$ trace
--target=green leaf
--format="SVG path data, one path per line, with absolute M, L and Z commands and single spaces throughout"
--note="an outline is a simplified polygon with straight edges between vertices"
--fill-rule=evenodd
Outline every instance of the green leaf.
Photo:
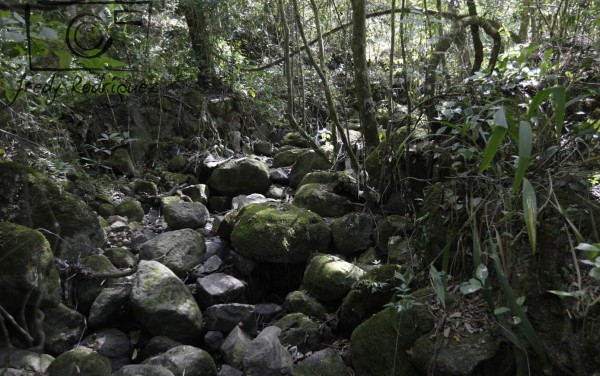
M 505 107 L 501 106 L 494 114 L 493 119 L 493 123 L 497 126 L 503 127 L 508 129 L 509 127 L 508 119 L 507 119 Z
M 576 249 L 581 251 L 588 252 L 599 252 L 600 250 L 600 244 L 596 243 L 592 244 L 585 243 L 582 243 L 577 246 L 576 245 Z
M 479 281 L 474 279 L 469 280 L 471 281 L 465 283 L 460 286 L 460 290 L 462 294 L 467 295 L 475 292 L 479 290 L 483 287 Z
M 42 27 L 42 28 L 39 33 L 39 35 L 40 39 L 50 41 L 57 41 L 59 38 L 58 33 L 53 29 L 46 27 Z
M 0 156 L 5 154 L 5 149 L 1 148 L 0 149 Z
M 568 292 L 564 291 L 556 290 L 548 290 L 548 292 L 558 296 L 561 297 L 581 297 L 583 292 L 581 291 Z
M 483 172 L 490 167 L 491 162 L 498 150 L 507 132 L 507 128 L 497 125 L 487 143 L 486 147 L 484 151 L 479 173 Z
M 526 171 L 529 165 L 531 159 L 531 155 L 533 142 L 533 134 L 530 122 L 526 121 L 521 121 L 519 128 L 519 158 L 517 168 L 514 179 L 513 188 L 513 193 L 516 193 L 522 182 Z
M 500 315 L 504 313 L 510 312 L 510 309 L 506 307 L 499 307 L 494 310 L 494 315 Z
M 553 88 L 547 88 L 537 93 L 532 100 L 527 115 L 527 120 L 530 121 L 534 113 L 542 102 L 549 97 L 552 93 Z
M 565 87 L 559 86 L 552 88 L 552 94 L 554 107 L 555 125 L 556 135 L 559 142 L 561 136 L 564 123 L 566 103 L 566 91 Z
M 600 268 L 592 268 L 589 273 L 590 276 L 598 280 L 600 280 Z
M 433 282 L 433 286 L 437 296 L 440 301 L 441 305 L 446 309 L 445 301 L 446 289 L 441 277 L 441 273 L 437 270 L 433 264 L 432 264 L 430 268 L 430 276 Z
M 0 34 L 1 35 L 3 40 L 7 42 L 16 42 L 18 43 L 23 42 L 27 40 L 26 35 L 19 33 L 5 31 Z
M 537 245 L 537 230 L 536 226 L 537 220 L 537 214 L 538 210 L 537 205 L 536 194 L 534 189 L 528 179 L 524 179 L 523 186 L 523 194 L 522 198 L 523 202 L 523 210 L 524 218 L 532 252 L 535 253 Z
M 481 264 L 477 267 L 476 272 L 476 276 L 481 283 L 484 284 L 489 274 L 487 267 L 483 264 Z

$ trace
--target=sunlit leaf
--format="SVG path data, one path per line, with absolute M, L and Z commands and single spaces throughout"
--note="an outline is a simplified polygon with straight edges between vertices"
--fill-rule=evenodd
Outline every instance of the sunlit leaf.
M 486 266 L 482 264 L 481 264 L 477 267 L 476 272 L 476 277 L 484 284 L 489 274 L 488 270 Z
M 527 120 L 530 122 L 534 112 L 536 111 L 540 104 L 552 94 L 552 88 L 548 88 L 543 90 L 542 90 L 535 95 L 531 102 L 527 115 Z
M 537 211 L 538 211 L 535 191 L 528 179 L 524 179 L 523 184 L 523 210 L 524 218 L 532 252 L 535 253 L 537 245 L 537 229 L 536 225 L 537 221 Z
M 495 309 L 494 312 L 495 315 L 500 315 L 505 313 L 510 312 L 510 309 L 506 307 L 499 307 Z
M 483 172 L 489 167 L 503 140 L 507 132 L 507 128 L 497 125 L 487 143 L 486 147 L 484 151 L 479 173 Z
M 571 292 L 556 290 L 548 290 L 548 292 L 561 297 L 580 297 L 584 294 L 583 293 L 582 291 L 577 291 Z
M 0 35 L 4 41 L 11 42 L 17 42 L 17 43 L 26 41 L 26 35 L 19 33 L 5 31 L 1 33 L 0 34 Z
M 528 121 L 521 121 L 519 128 L 519 158 L 517 168 L 514 179 L 513 188 L 513 193 L 516 193 L 522 182 L 531 159 L 531 155 L 533 142 L 533 134 L 532 130 L 531 125 Z
M 599 244 L 595 243 L 595 244 L 582 243 L 577 246 L 576 247 L 577 250 L 588 252 L 599 252 L 600 250 Z

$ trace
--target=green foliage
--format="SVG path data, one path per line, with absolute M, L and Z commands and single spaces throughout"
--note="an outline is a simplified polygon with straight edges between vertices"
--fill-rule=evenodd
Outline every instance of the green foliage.
M 414 278 L 412 274 L 408 273 L 406 274 L 396 271 L 393 277 L 399 281 L 399 285 L 394 288 L 395 292 L 391 302 L 385 306 L 390 307 L 390 312 L 395 317 L 409 310 L 414 307 L 423 305 L 423 304 L 412 296 L 410 285 Z M 397 322 L 397 320 L 393 320 L 393 322 Z

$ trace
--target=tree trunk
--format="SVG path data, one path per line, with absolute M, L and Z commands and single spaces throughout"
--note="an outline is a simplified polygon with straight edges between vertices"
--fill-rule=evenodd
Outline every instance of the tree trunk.
M 378 146 L 379 141 L 376 117 L 375 116 L 376 106 L 373 100 L 370 88 L 366 55 L 366 4 L 365 0 L 351 0 L 353 29 L 352 40 L 352 47 L 355 75 L 354 81 L 357 94 L 357 98 L 361 123 L 361 127 L 365 141 L 365 145 L 367 152 Z
M 208 17 L 210 10 L 203 0 L 183 0 L 180 5 L 183 11 L 188 28 L 192 47 L 196 61 L 196 65 L 199 69 L 198 78 L 199 87 L 206 88 L 213 86 L 217 83 L 214 66 L 211 41 L 210 40 L 210 21 Z

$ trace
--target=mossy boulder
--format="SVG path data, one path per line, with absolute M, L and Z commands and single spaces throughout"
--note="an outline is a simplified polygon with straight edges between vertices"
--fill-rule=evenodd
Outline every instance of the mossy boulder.
M 425 306 L 415 306 L 397 315 L 390 312 L 390 308 L 385 308 L 357 327 L 351 335 L 351 357 L 355 372 L 357 376 L 379 376 L 383 375 L 400 376 L 419 376 L 420 374 L 412 364 L 407 353 L 417 339 L 434 328 L 436 322 Z
M 395 273 L 400 270 L 398 265 L 381 265 L 374 268 L 361 277 L 357 283 L 355 283 L 349 293 L 344 298 L 339 311 L 339 326 L 345 331 L 350 333 L 360 324 L 372 315 L 381 310 L 386 304 L 390 302 L 394 293 L 396 284 Z
M 289 145 L 303 148 L 308 146 L 308 144 L 304 137 L 299 133 L 297 132 L 288 132 L 290 133 L 285 134 L 283 138 L 282 139 L 282 143 L 286 145 Z
M 280 207 L 276 207 L 265 204 L 253 204 L 244 207 L 239 213 L 237 222 L 234 226 L 231 235 L 231 241 L 234 248 L 241 255 L 259 261 L 281 263 L 301 263 L 306 261 L 312 252 L 324 252 L 328 250 L 330 241 L 330 232 L 328 227 L 321 217 L 310 211 L 290 205 L 284 205 Z
M 181 173 L 172 172 L 168 171 L 162 171 L 160 174 L 160 180 L 161 184 L 166 190 L 170 190 L 176 187 L 184 184 L 188 182 L 188 176 Z
M 188 163 L 187 159 L 184 155 L 180 154 L 176 154 L 173 158 L 172 157 L 168 164 L 167 169 L 172 172 L 183 172 Z
M 141 323 L 155 336 L 162 335 L 183 343 L 192 345 L 200 342 L 202 338 L 203 320 L 201 311 L 191 293 L 182 281 L 170 270 L 165 266 L 156 261 L 147 261 L 143 260 L 139 263 L 137 275 L 134 281 L 131 296 L 131 304 L 135 318 Z
M 374 233 L 374 239 L 376 244 L 376 248 L 384 254 L 388 254 L 388 241 L 393 236 L 399 236 L 404 237 L 410 234 L 412 227 L 408 218 L 400 215 L 391 215 L 382 218 L 377 221 L 376 230 Z
M 322 344 L 331 341 L 332 337 L 331 329 L 325 323 L 318 323 L 302 313 L 290 313 L 273 324 L 282 329 L 279 338 L 283 345 L 297 346 L 300 351 L 304 353 L 322 348 Z
M 309 173 L 313 171 L 324 170 L 330 170 L 332 163 L 321 155 L 312 150 L 310 150 L 299 157 L 293 165 L 289 175 L 289 179 L 291 187 L 298 187 L 304 177 Z
M 23 306 L 33 306 L 37 303 L 35 297 L 41 294 L 41 302 L 43 307 L 52 307 L 60 304 L 62 292 L 58 270 L 55 265 L 55 260 L 47 240 L 40 232 L 26 227 L 8 222 L 0 222 L 0 292 L 0 305 L 10 313 L 17 314 Z
M 85 257 L 104 245 L 106 241 L 106 236 L 100 225 L 97 215 L 93 210 L 77 197 L 64 191 L 51 180 L 40 173 L 14 162 L 0 162 L 0 179 L 3 183 L 0 187 L 0 218 L 32 228 L 44 229 L 43 234 L 48 240 L 55 256 L 70 261 Z
M 43 329 L 46 337 L 44 347 L 46 352 L 51 355 L 57 356 L 71 349 L 81 340 L 86 327 L 86 319 L 82 314 L 72 309 L 61 303 L 55 307 L 42 310 L 44 313 Z
M 13 348 L 9 351 L 5 348 L 0 348 L 0 375 L 6 376 L 10 376 L 10 373 L 5 375 L 2 367 L 9 365 L 18 369 L 34 374 L 44 374 L 49 365 L 54 361 L 54 357 L 47 354 L 44 354 L 37 352 Z
M 123 202 L 117 206 L 115 210 L 115 214 L 120 216 L 127 217 L 129 221 L 141 222 L 144 217 L 144 211 L 141 204 L 138 200 L 129 200 Z
M 292 313 L 298 312 L 317 319 L 322 320 L 326 320 L 327 311 L 323 304 L 303 290 L 298 290 L 289 293 L 285 298 L 284 307 L 287 312 Z
M 81 265 L 87 275 L 77 278 L 76 287 L 76 293 L 78 304 L 78 309 L 82 312 L 87 313 L 103 288 L 113 286 L 117 283 L 117 279 L 105 278 L 95 278 L 94 275 L 107 274 L 113 274 L 119 271 L 110 261 L 106 256 L 97 254 L 88 256 L 82 260 Z
M 164 353 L 144 360 L 143 364 L 149 364 L 163 367 L 171 371 L 175 375 L 198 376 L 217 376 L 217 371 L 215 363 L 209 353 L 201 349 L 191 346 L 182 345 L 170 349 Z
M 292 374 L 294 376 L 312 376 L 316 375 L 321 376 L 349 376 L 351 375 L 350 371 L 344 362 L 339 352 L 331 348 L 326 348 L 322 350 L 315 352 L 297 364 Z
M 118 247 L 107 249 L 103 254 L 109 259 L 112 264 L 118 268 L 130 268 L 134 267 L 137 263 L 136 257 L 131 251 L 126 248 Z
M 127 176 L 132 176 L 136 175 L 135 167 L 132 159 L 127 149 L 123 148 L 118 148 L 112 153 L 107 162 L 107 165 L 117 172 Z
M 325 302 L 337 300 L 343 298 L 350 290 L 352 286 L 364 273 L 362 269 L 333 255 L 316 254 L 310 261 L 305 271 L 303 281 L 303 287 L 313 296 L 319 300 Z
M 345 215 L 354 209 L 350 201 L 345 197 L 333 192 L 333 187 L 328 184 L 311 183 L 303 185 L 297 191 L 293 201 L 293 205 L 310 210 L 324 217 L 339 217 Z
M 158 188 L 155 182 L 142 179 L 136 179 L 133 183 L 133 189 L 134 193 L 143 197 L 154 196 L 158 195 Z
M 110 360 L 107 358 L 90 349 L 82 347 L 78 347 L 62 354 L 55 359 L 50 365 L 47 370 L 47 376 L 77 376 L 81 375 L 92 376 L 110 376 L 112 372 Z
M 235 196 L 239 194 L 264 193 L 271 183 L 269 177 L 270 170 L 266 164 L 258 160 L 249 158 L 241 158 L 243 159 L 232 160 L 218 166 L 211 175 L 208 182 L 210 189 L 218 194 L 229 196 Z
M 486 362 L 494 357 L 498 352 L 501 341 L 498 337 L 490 332 L 486 332 L 469 334 L 461 336 L 460 341 L 448 340 L 441 346 L 438 339 L 429 335 L 425 335 L 416 340 L 412 348 L 412 364 L 424 374 L 431 372 L 436 375 L 444 376 L 467 375 L 478 374 L 475 370 L 479 367 L 483 367 Z
M 277 168 L 278 167 L 284 167 L 291 166 L 303 155 L 311 151 L 308 149 L 292 148 L 294 149 L 285 150 L 278 153 L 274 156 L 273 161 L 273 167 Z

